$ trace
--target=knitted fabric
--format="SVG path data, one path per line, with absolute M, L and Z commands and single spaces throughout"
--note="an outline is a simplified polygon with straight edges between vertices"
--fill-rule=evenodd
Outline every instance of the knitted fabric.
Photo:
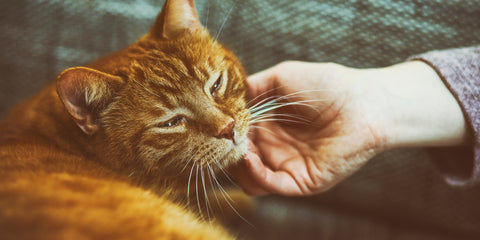
M 459 103 L 464 113 L 469 129 L 472 133 L 472 146 L 464 147 L 430 149 L 431 158 L 437 168 L 445 177 L 447 182 L 451 184 L 460 186 L 477 184 L 480 180 L 480 112 L 479 108 L 480 104 L 480 46 L 474 47 L 440 51 L 434 51 L 410 58 L 421 60 L 426 62 L 436 69 L 437 73 L 441 76 L 446 85 L 454 95 Z

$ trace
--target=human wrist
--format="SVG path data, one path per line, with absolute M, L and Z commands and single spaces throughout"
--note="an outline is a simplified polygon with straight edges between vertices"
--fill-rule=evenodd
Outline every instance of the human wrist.
M 360 76 L 368 90 L 363 92 L 371 95 L 364 98 L 365 111 L 369 116 L 372 127 L 379 129 L 380 138 L 384 139 L 385 148 L 414 147 L 451 146 L 466 144 L 468 140 L 468 133 L 463 113 L 458 103 L 434 69 L 422 61 L 411 61 L 383 68 L 360 70 Z

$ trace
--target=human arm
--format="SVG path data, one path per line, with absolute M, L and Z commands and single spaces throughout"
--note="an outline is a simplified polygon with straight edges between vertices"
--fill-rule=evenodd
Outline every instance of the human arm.
M 381 152 L 391 148 L 406 147 L 460 146 L 469 144 L 471 137 L 460 106 L 435 70 L 425 62 L 413 61 L 379 69 L 354 69 L 334 64 L 301 63 L 297 62 L 284 63 L 252 76 L 249 80 L 252 96 L 256 96 L 267 90 L 279 88 L 282 92 L 275 93 L 282 95 L 307 89 L 316 89 L 318 94 L 302 96 L 307 99 L 322 99 L 323 101 L 310 103 L 317 111 L 306 110 L 295 113 L 304 116 L 313 121 L 311 125 L 294 127 L 272 122 L 263 123 L 261 127 L 273 130 L 275 136 L 261 129 L 256 130 L 253 139 L 252 153 L 247 154 L 246 161 L 234 170 L 237 179 L 247 192 L 253 194 L 274 193 L 286 195 L 307 195 L 324 191 L 355 172 L 372 157 Z
M 480 182 L 480 95 L 480 46 L 473 46 L 471 47 L 432 51 L 416 56 L 411 57 L 410 60 L 419 60 L 426 63 L 436 70 L 438 74 L 460 105 L 467 123 L 467 127 L 471 133 L 471 143 L 466 146 L 462 146 L 435 148 L 427 148 L 427 152 L 431 161 L 434 165 L 437 171 L 444 177 L 445 181 L 451 185 L 458 186 L 470 186 Z

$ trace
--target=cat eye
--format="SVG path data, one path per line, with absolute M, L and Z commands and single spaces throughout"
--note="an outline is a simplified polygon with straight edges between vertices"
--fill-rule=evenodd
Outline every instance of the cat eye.
M 213 96 L 214 94 L 220 87 L 222 83 L 222 74 L 220 74 L 218 78 L 211 88 L 210 91 L 210 92 Z
M 184 117 L 176 117 L 171 119 L 166 122 L 160 124 L 158 127 L 163 128 L 168 128 L 177 126 L 182 123 L 185 119 Z

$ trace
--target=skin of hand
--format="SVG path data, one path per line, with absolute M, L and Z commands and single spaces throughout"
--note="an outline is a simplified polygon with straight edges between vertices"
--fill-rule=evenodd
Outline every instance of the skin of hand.
M 231 169 L 232 174 L 245 192 L 252 195 L 275 194 L 290 196 L 303 196 L 324 192 L 355 172 L 377 154 L 389 149 L 403 147 L 447 146 L 467 144 L 470 138 L 460 106 L 432 67 L 421 61 L 411 61 L 387 67 L 372 69 L 356 69 L 332 63 L 285 62 L 253 75 L 248 78 L 249 96 L 256 102 L 272 96 L 288 96 L 287 101 L 300 101 L 302 105 L 284 107 L 276 110 L 275 114 L 287 114 L 294 115 L 294 120 L 302 119 L 296 123 L 281 121 L 267 121 L 256 124 L 251 139 L 250 151 L 242 162 Z

